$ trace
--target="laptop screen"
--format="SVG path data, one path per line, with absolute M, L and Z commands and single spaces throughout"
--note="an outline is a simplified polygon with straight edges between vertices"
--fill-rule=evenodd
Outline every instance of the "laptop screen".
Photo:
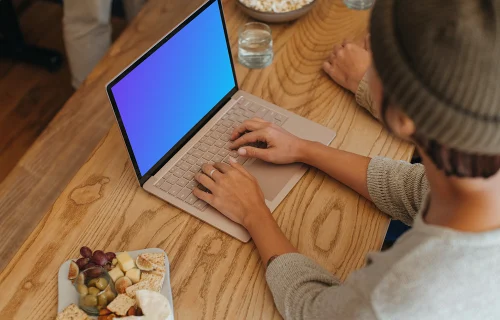
M 236 87 L 231 58 L 229 54 L 222 17 L 218 1 L 211 1 L 190 21 L 180 29 L 164 43 L 160 42 L 144 60 L 140 60 L 126 71 L 124 76 L 110 85 L 110 92 L 119 123 L 127 141 L 138 175 L 143 176 L 178 143 L 222 100 Z

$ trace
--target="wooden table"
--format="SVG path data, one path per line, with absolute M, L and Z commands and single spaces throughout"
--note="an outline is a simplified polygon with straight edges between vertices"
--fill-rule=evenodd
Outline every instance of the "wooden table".
M 0 275 L 0 318 L 17 319 L 49 319 L 55 317 L 57 302 L 57 271 L 61 263 L 77 256 L 80 246 L 84 245 L 109 251 L 131 250 L 154 247 L 164 248 L 171 262 L 171 276 L 176 318 L 181 319 L 280 319 L 264 280 L 264 271 L 253 243 L 244 244 L 205 224 L 140 189 L 117 126 L 113 125 L 91 155 Z M 366 29 L 368 13 L 349 11 L 337 0 L 318 0 L 318 4 L 310 14 L 295 23 L 273 26 L 276 56 L 272 66 L 262 70 L 249 70 L 237 64 L 236 69 L 240 86 L 245 90 L 337 131 L 337 136 L 331 146 L 369 156 L 384 155 L 392 158 L 409 160 L 413 151 L 411 146 L 389 135 L 382 126 L 356 105 L 353 96 L 333 83 L 321 70 L 322 61 L 327 57 L 333 44 L 347 37 L 361 37 Z M 311 169 L 275 211 L 274 216 L 289 239 L 304 253 L 344 280 L 350 272 L 363 266 L 366 252 L 380 249 L 389 219 L 362 197 L 315 169 Z M 103 85 L 200 4 L 203 0 L 149 0 L 142 12 L 91 75 L 87 82 L 65 108 L 70 108 L 71 104 L 100 105 L 104 111 L 110 109 Z M 224 7 L 234 58 L 237 50 L 237 28 L 249 20 L 236 7 L 234 0 L 224 0 Z

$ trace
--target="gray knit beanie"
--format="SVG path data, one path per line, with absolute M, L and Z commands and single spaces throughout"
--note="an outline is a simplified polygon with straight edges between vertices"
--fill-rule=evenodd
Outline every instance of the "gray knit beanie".
M 382 80 L 384 91 L 414 121 L 419 135 L 453 149 L 472 154 L 491 155 L 500 155 L 500 0 L 377 0 L 371 18 L 371 43 L 375 67 Z

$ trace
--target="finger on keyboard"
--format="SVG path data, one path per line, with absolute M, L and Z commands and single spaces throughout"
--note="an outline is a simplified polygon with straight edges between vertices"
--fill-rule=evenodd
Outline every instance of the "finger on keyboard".
M 259 142 L 262 143 L 266 143 L 266 148 L 267 146 L 265 133 L 261 130 L 257 130 L 243 135 L 234 141 L 232 145 L 231 144 L 231 149 L 235 149 L 240 147 L 246 145 Z
M 242 124 L 235 128 L 235 129 L 231 136 L 232 140 L 234 140 L 241 136 L 245 135 L 248 132 L 254 131 L 265 128 L 265 127 L 269 125 L 267 123 L 262 121 L 258 121 L 255 119 L 251 119 L 243 122 Z

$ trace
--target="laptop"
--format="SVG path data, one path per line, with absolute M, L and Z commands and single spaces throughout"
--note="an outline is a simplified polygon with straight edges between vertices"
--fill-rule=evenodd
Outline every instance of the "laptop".
M 243 91 L 238 88 L 232 57 L 220 0 L 209 0 L 123 71 L 107 85 L 106 89 L 140 185 L 143 189 L 207 223 L 244 242 L 249 241 L 250 237 L 247 231 L 193 195 L 191 190 L 198 185 L 194 177 L 204 163 L 229 162 L 229 156 L 236 158 L 257 180 L 264 193 L 266 203 L 272 213 L 307 170 L 303 164 L 275 165 L 258 160 L 239 157 L 237 152 L 229 149 L 231 132 L 245 120 L 258 117 L 273 123 L 300 137 L 328 145 L 335 138 L 335 132 L 329 129 Z

